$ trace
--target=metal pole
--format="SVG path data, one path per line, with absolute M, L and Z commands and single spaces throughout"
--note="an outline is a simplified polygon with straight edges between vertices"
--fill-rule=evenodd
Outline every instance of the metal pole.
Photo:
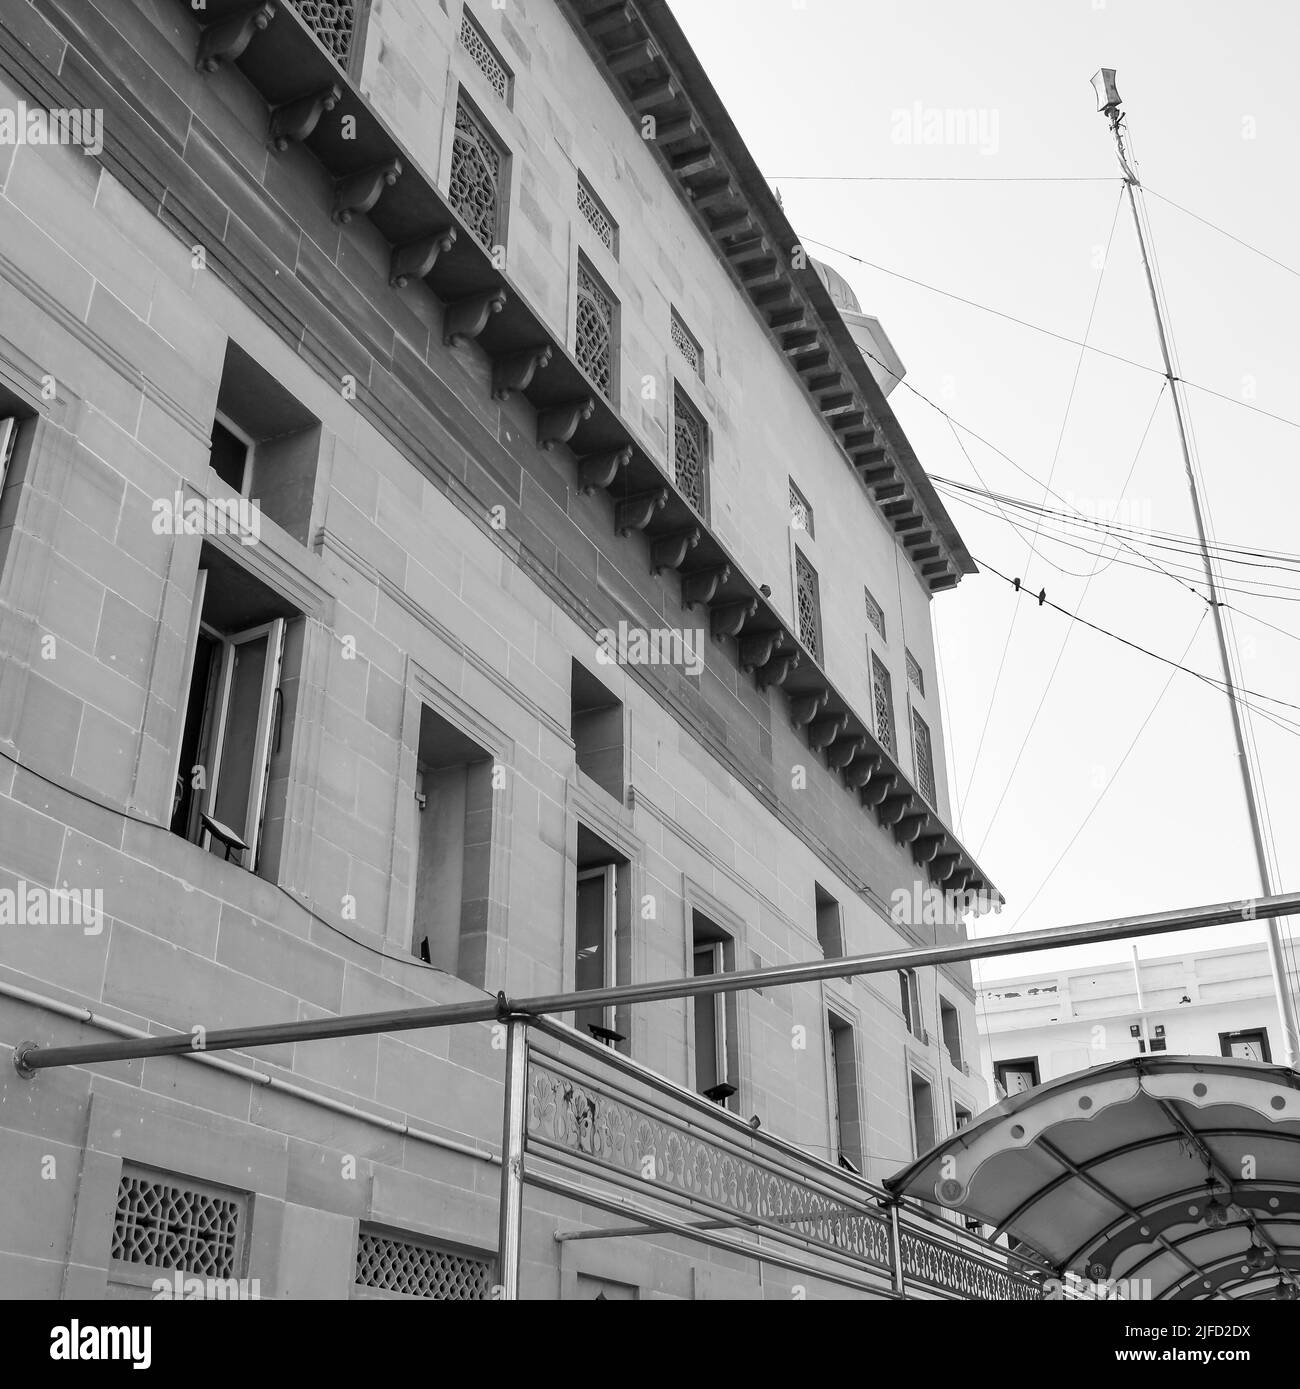
M 20 1042 L 13 1054 L 14 1065 L 25 1078 L 47 1068 L 156 1056 L 215 1051 L 366 1034 L 395 1032 L 569 1012 L 585 1007 L 644 1003 L 859 976 L 967 960 L 1009 955 L 1214 926 L 1300 912 L 1300 891 L 1272 896 L 959 941 L 951 945 L 918 947 L 807 963 L 512 1000 L 501 994 L 494 1000 L 336 1018 L 272 1024 L 208 1033 L 201 1038 L 189 1031 L 149 1039 L 43 1048 L 31 1042 Z
M 896 1295 L 901 1298 L 905 1297 L 905 1287 L 902 1254 L 899 1204 L 897 1200 L 889 1202 L 891 1255 L 893 1286 Z
M 499 1261 L 498 1276 L 499 1300 L 519 1300 L 524 1183 L 523 1170 L 527 1080 L 527 1019 L 513 1016 L 508 1023 L 507 1054 L 499 1211 Z
M 1263 837 L 1262 821 L 1253 774 L 1246 749 L 1242 720 L 1231 669 L 1228 640 L 1212 561 L 1209 550 L 1200 490 L 1192 463 L 1180 383 L 1173 369 L 1172 356 L 1137 197 L 1142 188 L 1124 145 L 1123 116 L 1112 69 L 1110 73 L 1109 103 L 1103 108 L 1114 136 L 1153 309 L 1161 353 L 1172 398 L 1179 439 L 1190 493 L 1215 629 L 1262 890 L 1266 896 L 1275 892 Z M 1279 1011 L 1285 1063 L 1295 1069 L 1300 1048 L 1300 1035 L 1281 945 L 1280 930 L 1274 918 L 1267 925 L 1268 954 Z

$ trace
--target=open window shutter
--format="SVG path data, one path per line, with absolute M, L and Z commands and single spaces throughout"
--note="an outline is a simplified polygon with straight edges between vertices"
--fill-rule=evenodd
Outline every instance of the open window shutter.
M 2 418 L 0 422 L 0 490 L 3 489 L 9 463 L 12 457 L 16 441 L 18 429 L 18 421 L 13 418 Z
M 255 868 L 267 784 L 275 698 L 279 683 L 285 625 L 282 618 L 230 637 L 220 719 L 220 742 L 212 814 L 216 820 L 239 833 L 251 849 L 245 867 Z

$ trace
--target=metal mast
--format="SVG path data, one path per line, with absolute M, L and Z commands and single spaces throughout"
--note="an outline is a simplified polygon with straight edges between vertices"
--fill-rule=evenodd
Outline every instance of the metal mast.
M 1266 896 L 1275 892 L 1265 847 L 1261 816 L 1253 772 L 1247 752 L 1240 709 L 1234 683 L 1218 585 L 1208 545 L 1201 494 L 1192 461 L 1185 416 L 1185 405 L 1173 364 L 1171 350 L 1138 201 L 1141 186 L 1125 145 L 1125 120 L 1113 69 L 1101 69 L 1092 79 L 1100 111 L 1107 117 L 1115 140 L 1154 313 L 1166 378 L 1169 384 L 1194 515 L 1217 640 L 1262 890 Z M 1300 1052 L 1300 1034 L 1281 944 L 1280 928 L 1276 919 L 1267 920 L 1268 954 L 1280 1016 L 1285 1064 L 1294 1069 Z

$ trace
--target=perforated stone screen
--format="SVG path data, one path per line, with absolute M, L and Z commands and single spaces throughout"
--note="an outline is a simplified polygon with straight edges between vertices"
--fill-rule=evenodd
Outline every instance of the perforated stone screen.
M 579 261 L 577 273 L 577 298 L 575 351 L 579 363 L 606 398 L 612 398 L 614 390 L 614 344 L 615 312 L 613 302 L 594 275 Z
M 489 1260 L 427 1243 L 399 1239 L 363 1230 L 358 1241 L 356 1284 L 406 1296 L 434 1300 L 491 1300 L 492 1266 Z
M 460 33 L 460 43 L 503 101 L 508 101 L 510 90 L 510 73 L 487 38 L 468 12 L 463 11 Z
M 906 650 L 905 654 L 908 679 L 923 696 L 925 692 L 923 672 L 917 660 L 910 650 Z
M 119 1184 L 112 1240 L 112 1258 L 119 1263 L 147 1266 L 224 1279 L 237 1276 L 237 1262 L 247 1210 L 247 1198 L 139 1169 L 125 1168 Z
M 347 69 L 352 56 L 353 43 L 356 31 L 356 0 L 288 0 L 291 5 L 311 28 L 319 40 L 342 69 Z
M 882 639 L 887 639 L 884 612 L 882 607 L 869 590 L 865 590 L 865 600 L 868 620 L 878 633 Z
M 686 327 L 677 313 L 673 311 L 671 317 L 671 336 L 673 344 L 698 376 L 702 376 L 702 351 L 697 341 Z
M 936 808 L 933 760 L 930 730 L 923 719 L 914 710 L 912 715 L 914 738 L 914 748 L 918 789 L 929 805 Z
M 691 505 L 703 516 L 705 503 L 705 477 L 708 443 L 707 427 L 695 409 L 680 391 L 675 392 L 674 413 L 674 468 L 677 485 Z
M 602 206 L 584 179 L 580 178 L 578 184 L 577 201 L 580 212 L 602 242 L 612 253 L 617 254 L 617 228 L 612 219 Z
M 502 154 L 494 139 L 464 104 L 459 102 L 456 112 L 449 194 L 452 204 L 481 244 L 491 250 L 499 240 Z
M 796 550 L 796 593 L 800 640 L 820 665 L 822 659 L 817 574 L 812 565 L 800 551 Z
M 896 756 L 892 698 L 892 681 L 889 671 L 873 652 L 872 657 L 872 678 L 877 740 L 892 756 Z
M 806 532 L 810 538 L 815 538 L 813 509 L 791 478 L 789 485 L 789 502 L 792 528 Z

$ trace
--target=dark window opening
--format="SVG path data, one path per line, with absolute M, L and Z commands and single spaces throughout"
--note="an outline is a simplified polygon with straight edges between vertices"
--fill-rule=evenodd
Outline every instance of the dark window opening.
M 256 503 L 262 514 L 301 543 L 308 544 L 322 426 L 280 383 L 233 342 L 227 348 L 211 441 L 210 464 L 225 486 Z
M 1035 1057 L 995 1062 L 995 1080 L 1005 1096 L 1010 1097 L 1036 1087 L 1040 1083 L 1038 1059 Z
M 865 1148 L 859 1103 L 859 1086 L 854 1031 L 850 1023 L 829 1011 L 827 1017 L 833 1111 L 833 1131 L 840 1165 L 861 1176 L 865 1170 Z
M 914 970 L 906 969 L 899 971 L 900 1003 L 908 1031 L 920 1040 L 926 1040 L 922 1022 L 922 1013 L 918 978 Z
M 695 1089 L 704 1095 L 713 1090 L 725 1107 L 738 1109 L 739 1044 L 736 994 L 697 995 L 692 1001 L 695 1051 Z M 696 910 L 693 915 L 692 950 L 692 973 L 695 977 L 710 976 L 732 971 L 735 967 L 735 945 L 733 939 Z M 722 1094 L 717 1087 L 731 1087 L 733 1094 Z
M 579 824 L 576 867 L 575 992 L 603 988 L 631 982 L 632 895 L 629 860 L 585 827 Z M 630 1054 L 631 1013 L 629 1004 L 586 1007 L 574 1011 L 574 1026 L 585 1035 L 605 1041 L 624 1054 Z
M 1267 1029 L 1261 1028 L 1219 1033 L 1219 1039 L 1222 1056 L 1254 1060 L 1271 1063 L 1272 1059 Z
M 944 1045 L 954 1066 L 962 1069 L 964 1060 L 962 1051 L 959 1015 L 956 1008 L 941 996 L 939 1005 L 941 1030 Z
M 954 1108 L 955 1129 L 960 1130 L 966 1127 L 972 1122 L 973 1116 L 971 1110 L 964 1106 L 957 1104 Z
M 933 1103 L 933 1089 L 927 1081 L 912 1072 L 911 1077 L 911 1091 L 914 1131 L 915 1154 L 919 1156 L 934 1147 L 937 1141 Z
M 486 977 L 492 837 L 493 755 L 425 705 L 421 710 L 415 796 L 417 820 L 412 952 L 418 959 L 481 988 Z
M 825 958 L 841 958 L 844 954 L 842 920 L 839 902 L 819 884 L 815 884 L 816 932 Z
M 574 741 L 578 769 L 604 790 L 621 802 L 625 793 L 623 705 L 602 683 L 575 660 L 572 666 L 571 701 L 571 735 Z
M 292 728 L 296 703 L 304 623 L 296 608 L 209 544 L 202 551 L 191 626 L 189 680 L 171 815 L 171 832 L 264 876 L 273 877 L 283 834 Z

